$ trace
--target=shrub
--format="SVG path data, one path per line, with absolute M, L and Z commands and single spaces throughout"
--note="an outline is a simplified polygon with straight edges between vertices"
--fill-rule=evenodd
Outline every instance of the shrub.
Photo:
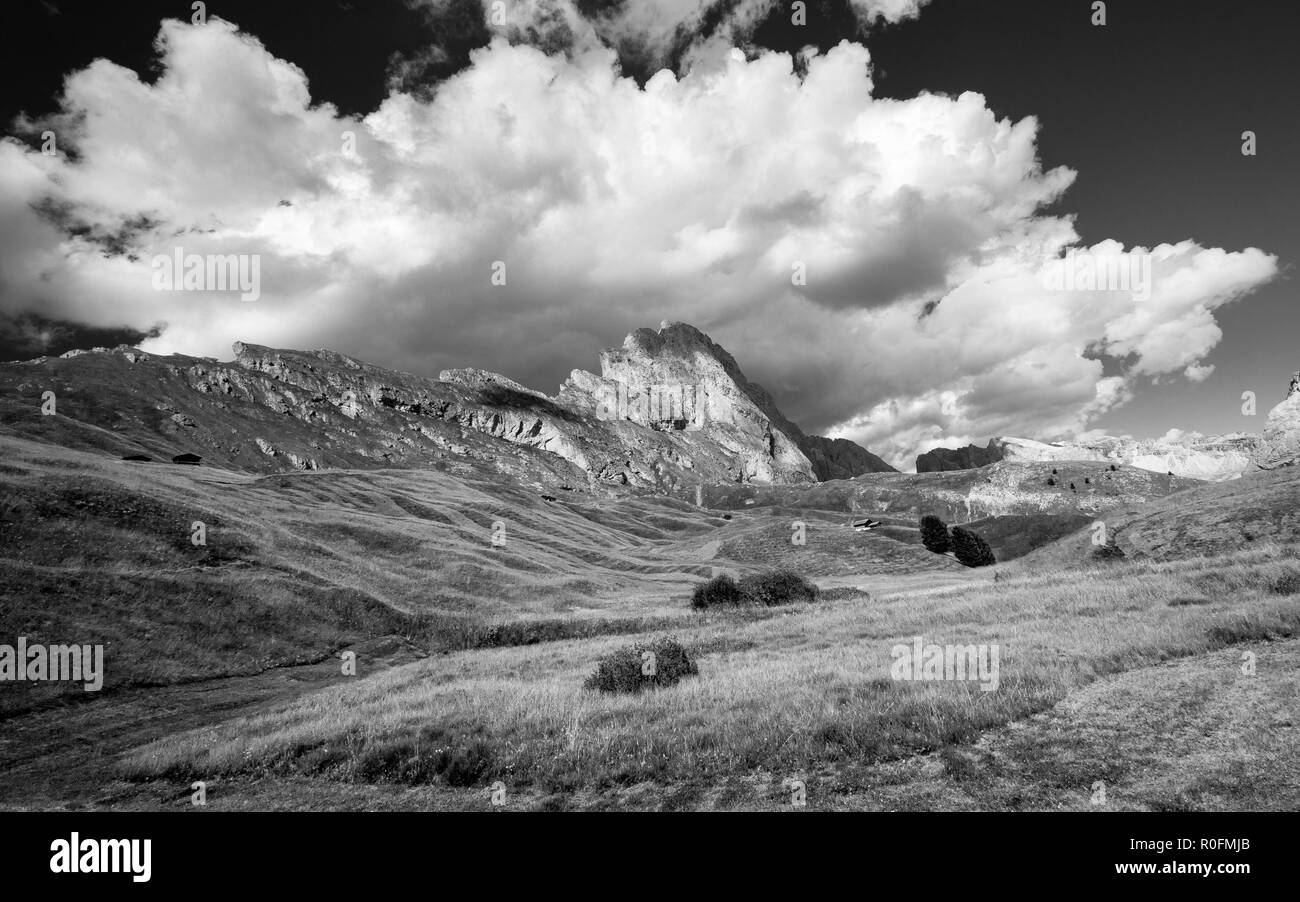
M 1092 553 L 1092 557 L 1097 560 L 1106 561 L 1114 561 L 1123 560 L 1126 556 L 1125 552 L 1111 539 L 1103 545 L 1094 549 Z
M 637 693 L 648 687 L 672 686 L 686 676 L 698 674 L 698 669 L 682 645 L 672 637 L 663 637 L 650 642 L 624 646 L 599 660 L 596 669 L 584 683 L 584 688 L 607 692 Z
M 977 567 L 995 564 L 996 560 L 990 547 L 983 539 L 976 534 L 961 527 L 953 527 L 952 532 L 952 539 L 954 551 L 959 562 L 969 567 Z
M 769 606 L 805 601 L 810 602 L 816 601 L 818 596 L 818 587 L 792 571 L 784 570 L 772 570 L 744 577 L 738 585 L 739 590 L 751 600 L 757 603 Z
M 692 598 L 692 608 L 703 609 L 719 605 L 734 605 L 743 603 L 747 600 L 731 576 L 722 574 L 694 587 Z
M 926 515 L 921 518 L 920 527 L 922 542 L 927 549 L 935 553 L 945 553 L 952 548 L 947 525 L 936 516 Z

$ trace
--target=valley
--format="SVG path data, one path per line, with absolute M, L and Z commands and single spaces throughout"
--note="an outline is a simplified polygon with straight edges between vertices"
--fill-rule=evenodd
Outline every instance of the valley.
M 1295 806 L 1300 791 L 1279 762 L 1296 753 L 1296 727 L 1282 714 L 1295 668 L 1239 676 L 1240 649 L 1256 649 L 1261 661 L 1292 661 L 1300 617 L 1300 568 L 1295 551 L 1297 477 L 1284 470 L 1112 508 L 1119 535 L 1150 551 L 1120 564 L 1094 564 L 1086 525 L 997 567 L 971 570 L 921 547 L 911 517 L 880 510 L 881 529 L 856 533 L 831 482 L 801 508 L 777 487 L 754 489 L 766 504 L 745 505 L 749 493 L 708 495 L 705 507 L 665 497 L 543 499 L 534 490 L 413 470 L 320 471 L 261 476 L 209 468 L 133 462 L 2 436 L 4 595 L 0 631 L 38 641 L 104 641 L 108 674 L 100 694 L 35 683 L 5 685 L 0 807 L 187 808 L 193 781 L 207 782 L 212 807 L 486 808 L 491 784 L 503 782 L 512 808 L 782 808 L 790 804 L 781 780 L 797 774 L 808 785 L 808 806 L 828 809 L 1086 807 L 1092 781 L 1157 767 L 1161 791 L 1111 792 L 1115 807 L 1232 807 L 1261 797 L 1231 761 L 1273 761 L 1270 805 Z M 1036 752 L 1034 778 L 1017 795 L 999 787 L 1027 767 L 1025 729 L 1070 736 L 1061 706 L 1086 704 L 1099 729 L 1139 690 L 1189 732 L 1252 684 L 1271 726 L 1218 765 L 1204 759 L 1180 777 L 1196 748 L 1164 747 L 1110 747 L 1121 763 L 1079 761 L 1073 739 Z M 598 657 L 639 636 L 673 634 L 694 653 L 701 675 L 671 688 L 620 699 L 580 687 Z M 966 684 L 890 682 L 888 648 L 911 639 L 996 642 L 1003 648 L 1003 686 L 988 697 Z M 784 608 L 692 611 L 689 589 L 719 571 L 741 574 L 789 566 L 820 584 L 825 599 Z M 1178 557 L 1168 545 L 1189 540 L 1179 510 L 1198 522 L 1197 503 L 1252 538 Z M 192 520 L 208 523 L 207 547 L 189 544 Z M 339 654 L 356 652 L 357 676 L 343 676 Z M 937 498 L 953 490 L 948 474 L 931 474 Z M 792 521 L 806 523 L 806 545 L 790 544 Z M 505 521 L 506 545 L 492 546 L 492 524 Z M 1225 701 L 1187 708 L 1184 693 Z M 1042 520 L 1022 515 L 1039 536 Z
M 0 638 L 103 647 L 103 689 L 57 680 L 0 681 L 0 808 L 189 809 L 192 784 L 202 782 L 214 809 L 483 809 L 504 797 L 509 809 L 782 810 L 797 782 L 811 809 L 1215 809 L 1300 806 L 1294 709 L 1300 604 L 1300 469 L 1284 462 L 1295 442 L 1284 415 L 1270 418 L 1270 463 L 1217 483 L 1105 459 L 1009 459 L 902 474 L 855 443 L 804 435 L 702 332 L 668 325 L 631 334 L 622 349 L 602 353 L 602 376 L 576 371 L 553 398 L 483 370 L 444 371 L 437 380 L 380 370 L 329 351 L 282 351 L 238 343 L 233 362 L 147 355 L 124 347 L 0 365 Z M 998 650 L 993 692 L 961 679 L 891 680 L 893 649 L 928 644 Z M 680 682 L 619 694 L 586 685 L 599 664 L 671 638 L 692 666 Z M 703 584 L 756 586 L 776 572 L 810 585 L 807 596 L 696 606 Z M 634 397 L 627 385 L 699 386 L 691 421 L 631 401 L 611 416 L 599 399 Z M 970 567 L 955 539 L 971 533 L 996 563 Z M 930 550 L 921 517 L 939 517 L 954 546 Z

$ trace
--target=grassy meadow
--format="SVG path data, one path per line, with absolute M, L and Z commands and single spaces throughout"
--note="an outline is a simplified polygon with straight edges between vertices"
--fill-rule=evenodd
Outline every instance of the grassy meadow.
M 0 635 L 36 642 L 104 643 L 107 675 L 100 694 L 63 683 L 7 683 L 0 692 L 0 724 L 21 742 L 0 743 L 0 807 L 183 807 L 192 780 L 211 782 L 217 805 L 251 808 L 483 808 L 498 783 L 516 808 L 789 809 L 792 779 L 805 786 L 810 809 L 993 809 L 1095 807 L 1093 783 L 1111 786 L 1107 808 L 1300 807 L 1299 734 L 1292 719 L 1300 693 L 1299 476 L 1280 473 L 1195 489 L 1105 512 L 1109 533 L 1133 553 L 1118 561 L 1094 560 L 1089 527 L 1039 514 L 984 521 L 991 541 L 1017 558 L 973 570 L 924 549 L 907 517 L 881 512 L 882 529 L 855 533 L 845 511 L 774 505 L 711 509 L 668 498 L 542 497 L 539 491 L 415 470 L 325 471 L 259 477 L 211 468 L 137 464 L 0 435 L 5 454 L 0 473 Z M 673 635 L 699 669 L 675 685 L 622 696 L 583 688 L 601 658 L 626 645 Z M 893 647 L 924 643 L 997 646 L 1000 682 L 992 692 L 971 681 L 892 680 Z M 821 587 L 816 602 L 693 610 L 691 588 L 719 572 L 739 576 L 788 567 Z M 356 675 L 342 674 L 338 655 L 356 651 Z M 206 524 L 206 545 L 190 541 L 193 521 Z
M 966 747 L 985 732 L 1042 712 L 1099 679 L 1243 643 L 1294 636 L 1300 626 L 1300 566 L 1292 549 L 1271 546 L 1218 559 L 1090 566 L 1068 573 L 979 578 L 967 587 L 890 593 L 808 604 L 764 620 L 718 615 L 676 634 L 695 655 L 701 675 L 669 688 L 614 698 L 581 688 L 596 659 L 620 644 L 615 637 L 443 655 L 321 692 L 268 712 L 153 742 L 130 755 L 123 766 L 133 778 L 312 776 L 348 782 L 472 785 L 499 781 L 545 794 L 616 792 L 621 787 L 656 783 L 669 800 L 686 785 L 704 788 L 757 772 L 796 774 L 863 766 Z M 1001 683 L 995 691 L 982 692 L 973 683 L 893 681 L 889 677 L 890 649 L 919 635 L 928 642 L 1000 645 Z

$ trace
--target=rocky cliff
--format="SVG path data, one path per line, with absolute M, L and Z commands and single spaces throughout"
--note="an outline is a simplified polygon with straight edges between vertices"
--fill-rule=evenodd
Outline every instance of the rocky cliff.
M 916 460 L 916 469 L 917 473 L 940 472 L 979 468 L 1003 460 L 1003 453 L 997 439 L 991 439 L 985 449 L 973 444 L 958 448 L 935 448 L 918 456 Z
M 760 386 L 747 380 L 732 355 L 697 329 L 685 323 L 663 323 L 659 329 L 640 329 L 627 336 L 622 347 L 600 353 L 601 376 L 576 369 L 562 387 L 556 401 L 572 409 L 591 412 L 603 419 L 630 422 L 675 435 L 690 449 L 715 444 L 735 456 L 738 468 L 730 482 L 801 482 L 850 477 L 870 472 L 895 472 L 882 460 L 849 440 L 807 436 L 780 412 L 770 395 Z
M 1270 470 L 1285 466 L 1295 466 L 1300 459 L 1300 371 L 1291 376 L 1287 397 L 1270 411 L 1260 444 L 1254 456 L 1254 463 L 1261 469 Z

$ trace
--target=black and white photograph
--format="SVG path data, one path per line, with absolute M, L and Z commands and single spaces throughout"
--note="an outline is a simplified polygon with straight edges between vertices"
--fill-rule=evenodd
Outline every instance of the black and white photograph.
M 1300 805 L 1300 104 L 1300 6 L 1267 0 L 5 0 L 0 101 L 0 831 L 22 839 L 0 856 L 58 887 L 159 885 L 292 835 L 343 872 L 342 833 L 412 844 L 451 864 L 459 830 L 486 849 L 509 833 L 586 849 L 568 829 L 616 840 L 631 863 L 698 853 L 727 833 L 764 852 L 745 869 L 777 868 L 802 830 L 880 840 L 873 869 L 904 859 L 922 822 L 927 870 L 960 844 L 987 867 L 1049 867 L 1058 880 L 1242 891 L 1295 828 Z M 423 867 L 395 854 L 394 878 Z

